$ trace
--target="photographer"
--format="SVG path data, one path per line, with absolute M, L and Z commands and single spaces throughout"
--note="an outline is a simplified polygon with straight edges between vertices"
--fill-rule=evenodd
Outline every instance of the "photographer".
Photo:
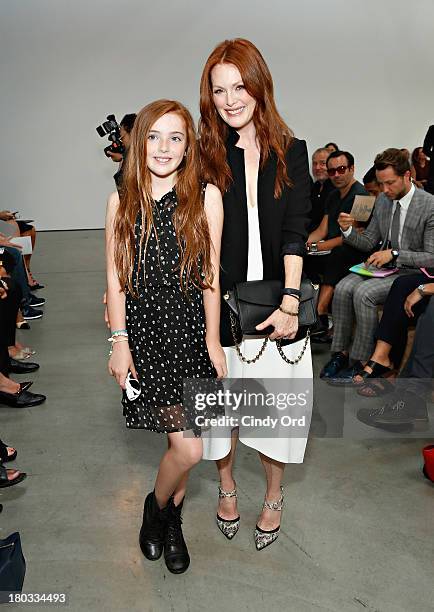
M 115 162 L 119 162 L 119 167 L 113 178 L 114 178 L 117 187 L 119 190 L 122 178 L 122 166 L 130 144 L 130 134 L 134 124 L 136 116 L 133 112 L 132 114 L 126 114 L 121 121 L 119 127 L 120 137 L 125 150 L 123 153 L 115 152 L 107 150 L 106 155 L 111 158 Z

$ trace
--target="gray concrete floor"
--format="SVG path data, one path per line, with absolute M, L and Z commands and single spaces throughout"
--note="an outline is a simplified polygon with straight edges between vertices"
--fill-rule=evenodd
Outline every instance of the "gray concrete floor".
M 421 449 L 426 439 L 310 439 L 304 465 L 290 465 L 285 474 L 286 504 L 282 519 L 282 533 L 277 543 L 258 553 L 254 548 L 252 533 L 264 492 L 263 475 L 255 453 L 240 444 L 236 474 L 242 523 L 236 538 L 230 542 L 221 535 L 214 522 L 217 487 L 216 471 L 212 462 L 202 462 L 193 473 L 183 524 L 193 563 L 186 575 L 174 576 L 166 571 L 163 560 L 153 563 L 144 560 L 137 544 L 144 494 L 151 489 L 165 438 L 154 433 L 126 430 L 120 407 L 120 393 L 106 371 L 108 345 L 102 317 L 101 298 L 104 288 L 103 232 L 95 231 L 41 233 L 33 265 L 34 274 L 47 288 L 39 293 L 47 298 L 44 318 L 31 324 L 32 329 L 18 336 L 36 348 L 41 370 L 33 376 L 34 390 L 46 393 L 49 400 L 38 408 L 18 410 L 0 407 L 0 437 L 18 448 L 17 466 L 29 473 L 24 484 L 1 490 L 0 538 L 19 529 L 27 562 L 25 592 L 66 592 L 69 597 L 69 610 L 112 611 L 203 611 L 287 609 L 297 612 L 336 611 L 373 611 L 410 612 L 433 610 L 433 488 L 421 475 Z M 315 369 L 325 361 L 327 350 L 315 348 Z

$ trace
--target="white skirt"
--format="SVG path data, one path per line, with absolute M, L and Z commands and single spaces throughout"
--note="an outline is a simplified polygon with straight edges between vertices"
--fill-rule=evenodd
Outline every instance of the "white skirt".
M 284 387 L 288 394 L 294 390 L 293 379 L 303 379 L 311 381 L 313 377 L 311 351 L 309 341 L 302 359 L 295 365 L 287 364 L 280 356 L 274 342 L 268 342 L 265 351 L 258 361 L 251 364 L 247 364 L 240 360 L 234 347 L 225 347 L 228 369 L 228 378 L 235 379 L 253 378 L 258 379 L 286 379 L 287 383 Z M 276 436 L 272 438 L 256 437 L 249 435 L 244 435 L 242 426 L 239 432 L 239 441 L 270 458 L 283 463 L 303 463 L 307 437 Z M 224 458 L 230 452 L 231 444 L 231 427 L 218 426 L 210 428 L 203 436 L 203 459 L 216 460 Z M 263 339 L 247 339 L 241 343 L 240 348 L 243 354 L 248 358 L 255 357 L 262 345 Z M 301 340 L 284 348 L 285 355 L 293 361 L 300 353 L 306 340 Z M 311 419 L 313 398 L 311 392 L 307 404 L 302 411 L 306 414 L 307 432 Z

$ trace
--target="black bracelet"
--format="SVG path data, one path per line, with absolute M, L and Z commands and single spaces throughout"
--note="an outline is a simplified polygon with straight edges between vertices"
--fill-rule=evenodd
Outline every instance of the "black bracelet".
M 301 296 L 301 292 L 299 289 L 291 288 L 284 288 L 282 291 L 282 295 L 287 295 L 293 297 L 294 297 L 300 300 Z

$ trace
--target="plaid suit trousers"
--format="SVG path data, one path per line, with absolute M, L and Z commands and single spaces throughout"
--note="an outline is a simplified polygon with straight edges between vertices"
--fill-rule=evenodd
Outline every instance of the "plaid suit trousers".
M 332 309 L 334 331 L 331 352 L 346 351 L 350 349 L 354 323 L 356 323 L 355 335 L 350 352 L 350 359 L 363 361 L 367 361 L 372 355 L 375 345 L 375 334 L 378 324 L 378 306 L 384 304 L 390 289 L 398 275 L 394 275 L 384 278 L 367 278 L 351 272 L 337 284 L 333 298 Z

